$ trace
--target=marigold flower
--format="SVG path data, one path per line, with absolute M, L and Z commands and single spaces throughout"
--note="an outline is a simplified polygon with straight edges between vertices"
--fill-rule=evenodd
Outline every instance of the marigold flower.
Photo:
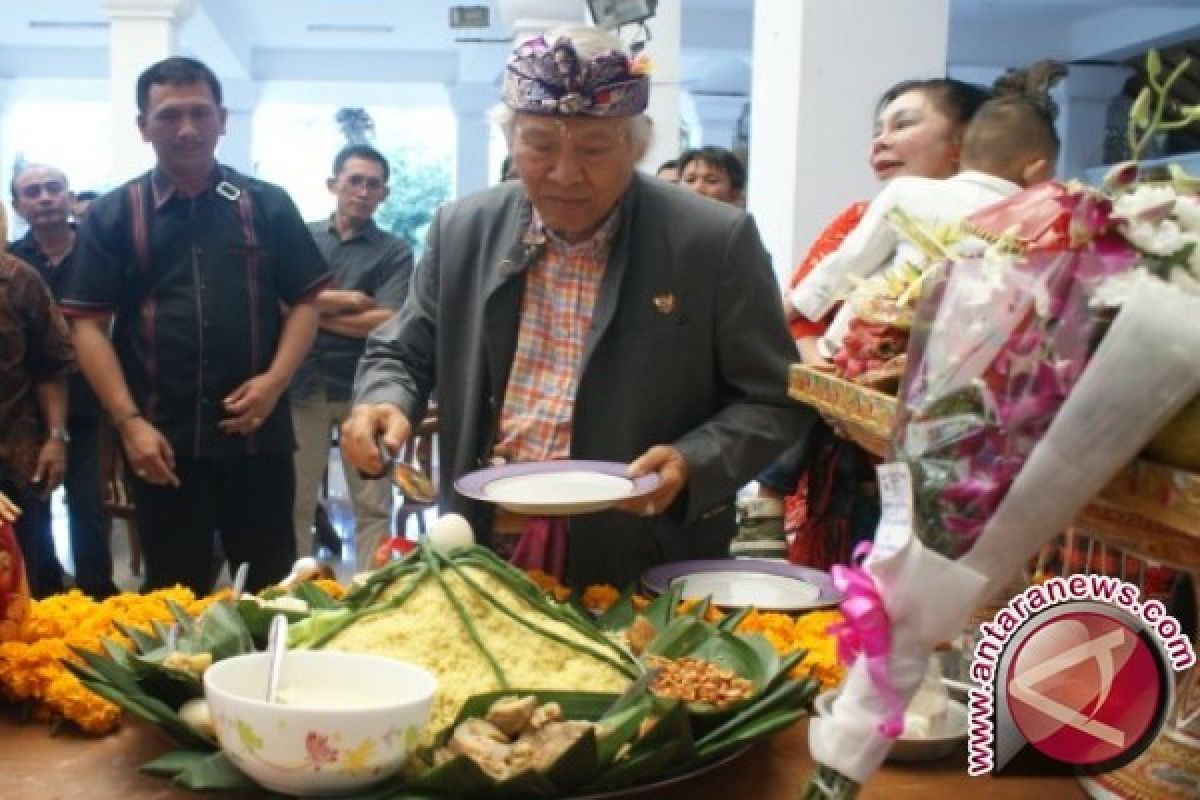
M 620 592 L 614 587 L 602 584 L 587 587 L 582 596 L 582 604 L 591 611 L 606 612 L 620 597 Z

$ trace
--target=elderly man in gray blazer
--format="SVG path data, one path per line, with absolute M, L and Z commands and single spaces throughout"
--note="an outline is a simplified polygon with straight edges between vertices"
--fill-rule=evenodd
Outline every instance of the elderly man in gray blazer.
M 383 469 L 378 443 L 397 453 L 436 390 L 438 404 L 441 506 L 467 516 L 481 541 L 490 544 L 494 509 L 453 492 L 454 479 L 502 458 L 514 463 L 569 458 L 630 462 L 630 477 L 656 472 L 661 480 L 656 491 L 608 512 L 571 517 L 551 527 L 565 542 L 564 578 L 573 585 L 631 583 L 651 566 L 681 559 L 724 557 L 735 528 L 733 499 L 737 489 L 808 429 L 813 414 L 787 397 L 787 368 L 796 355 L 777 302 L 778 287 L 755 226 L 746 213 L 635 172 L 649 140 L 648 76 L 614 36 L 593 28 L 564 28 L 521 44 L 509 59 L 500 116 L 520 178 L 442 207 L 432 223 L 406 306 L 370 337 L 356 378 L 355 405 L 340 439 L 349 459 L 370 474 Z

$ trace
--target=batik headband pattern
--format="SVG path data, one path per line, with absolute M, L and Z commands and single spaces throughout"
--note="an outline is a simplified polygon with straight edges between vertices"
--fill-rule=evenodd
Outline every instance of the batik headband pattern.
M 606 51 L 589 60 L 580 59 L 571 40 L 561 36 L 550 46 L 542 35 L 524 42 L 514 51 L 507 65 L 503 90 L 503 102 L 514 111 L 546 115 L 581 115 L 599 117 L 628 117 L 644 111 L 648 103 L 649 83 L 645 60 L 640 57 L 631 62 L 627 56 L 615 50 Z

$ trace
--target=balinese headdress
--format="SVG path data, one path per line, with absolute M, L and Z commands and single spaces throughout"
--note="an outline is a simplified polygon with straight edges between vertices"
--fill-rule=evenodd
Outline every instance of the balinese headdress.
M 581 60 L 570 39 L 561 36 L 550 46 L 542 35 L 522 43 L 515 49 L 507 65 L 503 90 L 503 102 L 514 111 L 548 115 L 581 115 L 599 117 L 628 117 L 642 112 L 648 106 L 649 80 L 643 59 L 630 60 L 625 54 L 615 50 L 606 51 L 589 60 Z

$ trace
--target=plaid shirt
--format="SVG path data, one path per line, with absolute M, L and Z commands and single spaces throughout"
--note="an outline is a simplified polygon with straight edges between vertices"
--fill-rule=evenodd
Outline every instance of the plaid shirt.
M 524 241 L 545 246 L 542 256 L 530 267 L 522 301 L 516 349 L 501 411 L 495 452 L 509 461 L 522 462 L 569 458 L 572 420 L 581 367 L 585 337 L 591 324 L 599 284 L 605 268 L 612 236 L 619 216 L 615 211 L 591 239 L 571 246 L 546 229 L 536 211 Z

